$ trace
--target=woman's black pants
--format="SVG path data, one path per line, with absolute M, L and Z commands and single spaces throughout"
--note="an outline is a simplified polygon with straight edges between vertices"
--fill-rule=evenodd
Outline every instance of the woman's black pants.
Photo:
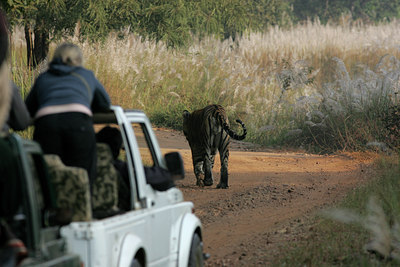
M 33 138 L 36 141 L 40 144 L 45 154 L 58 154 L 65 165 L 79 167 L 86 169 L 88 173 L 90 185 L 92 184 L 96 176 L 96 141 L 92 118 L 86 114 L 77 112 L 65 112 L 67 113 L 62 113 L 47 115 L 40 118 L 35 121 L 35 128 Z

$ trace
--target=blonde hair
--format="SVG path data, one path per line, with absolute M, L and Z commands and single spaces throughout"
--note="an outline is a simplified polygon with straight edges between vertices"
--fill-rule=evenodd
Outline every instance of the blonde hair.
M 57 58 L 61 58 L 62 62 L 67 65 L 74 66 L 82 66 L 83 64 L 83 56 L 81 50 L 77 45 L 70 43 L 64 43 L 60 45 L 56 48 L 56 49 L 53 56 L 53 59 Z

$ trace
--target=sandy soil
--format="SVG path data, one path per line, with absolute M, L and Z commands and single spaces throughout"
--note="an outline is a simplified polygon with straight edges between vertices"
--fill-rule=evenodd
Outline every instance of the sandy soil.
M 349 153 L 337 155 L 315 155 L 297 152 L 285 152 L 266 149 L 249 143 L 235 141 L 231 143 L 229 166 L 229 189 L 215 189 L 219 179 L 219 157 L 216 157 L 216 163 L 213 171 L 214 177 L 214 186 L 200 188 L 195 185 L 195 178 L 191 161 L 191 152 L 184 136 L 179 132 L 162 129 L 154 129 L 164 153 L 170 151 L 180 151 L 185 164 L 186 176 L 184 180 L 176 182 L 178 186 L 183 192 L 185 199 L 194 202 L 196 216 L 200 218 L 204 227 L 204 251 L 212 255 L 206 262 L 206 266 L 268 266 L 271 260 L 280 252 L 279 247 L 286 243 L 302 238 L 311 227 L 307 225 L 309 216 L 338 201 L 350 190 L 364 183 L 374 177 L 371 164 L 376 157 L 374 153 Z

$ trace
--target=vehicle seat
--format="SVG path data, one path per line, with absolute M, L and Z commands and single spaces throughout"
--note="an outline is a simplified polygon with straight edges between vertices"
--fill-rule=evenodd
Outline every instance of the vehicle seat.
M 73 214 L 72 217 L 72 221 L 88 221 L 92 220 L 92 208 L 90 196 L 90 188 L 88 175 L 85 169 L 77 167 L 72 167 L 64 165 L 58 155 L 50 154 L 45 154 L 44 158 L 48 166 L 51 181 L 55 190 L 56 200 L 56 204 L 58 208 L 62 208 L 71 209 Z
M 96 178 L 93 184 L 92 197 L 93 213 L 96 218 L 100 218 L 110 216 L 119 213 L 118 204 L 118 187 L 119 175 L 116 169 L 113 164 L 113 158 L 111 150 L 107 143 L 97 143 L 97 173 Z

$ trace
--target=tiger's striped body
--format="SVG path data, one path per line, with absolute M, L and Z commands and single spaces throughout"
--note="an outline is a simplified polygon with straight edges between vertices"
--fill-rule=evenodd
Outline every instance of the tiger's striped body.
M 186 109 L 183 113 L 183 131 L 191 149 L 194 171 L 197 181 L 197 185 L 202 186 L 211 186 L 213 182 L 212 170 L 217 149 L 219 151 L 221 166 L 221 174 L 220 181 L 216 188 L 228 188 L 228 168 L 229 148 L 230 138 L 238 140 L 243 140 L 247 133 L 245 126 L 240 120 L 235 120 L 243 127 L 243 134 L 240 136 L 230 129 L 228 120 L 224 108 L 220 105 L 209 105 L 202 109 L 189 113 Z

